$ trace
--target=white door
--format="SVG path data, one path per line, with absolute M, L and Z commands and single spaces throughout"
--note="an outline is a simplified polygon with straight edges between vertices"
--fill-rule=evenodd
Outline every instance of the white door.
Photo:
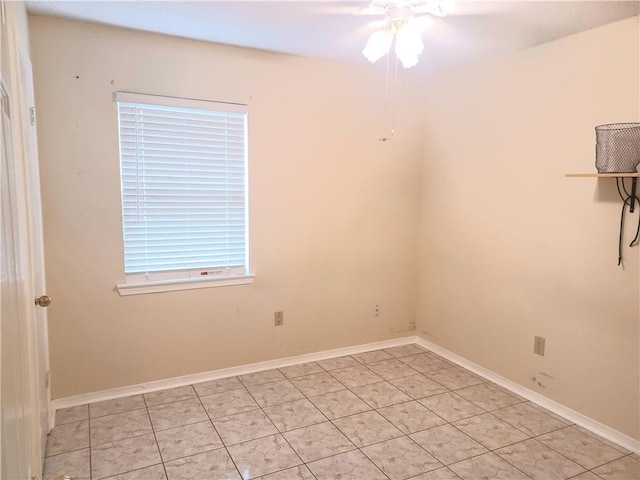
M 33 285 L 33 294 L 43 300 L 46 295 L 42 211 L 36 129 L 32 68 L 31 63 L 22 53 L 19 57 L 20 69 L 20 85 L 22 101 L 24 144 L 24 151 L 27 197 L 27 210 L 29 219 L 30 255 L 31 274 Z M 44 306 L 34 303 L 34 332 L 37 387 L 38 407 L 40 419 L 39 426 L 39 434 L 42 456 L 45 452 L 47 435 L 52 427 L 52 418 L 50 414 L 50 394 L 47 310 Z
M 25 261 L 17 211 L 18 196 L 15 187 L 15 155 L 13 145 L 8 91 L 0 76 L 0 94 L 2 99 L 1 146 L 0 200 L 1 206 L 0 231 L 1 229 L 0 246 L 2 253 L 0 260 L 1 279 L 0 292 L 0 395 L 1 399 L 0 430 L 0 479 L 27 479 L 31 477 L 31 417 L 30 387 L 29 382 L 28 337 L 24 320 L 25 316 Z
M 29 109 L 33 102 L 31 66 L 28 60 L 21 59 L 15 47 L 15 34 L 11 25 L 2 25 L 1 40 L 1 80 L 3 90 L 2 127 L 1 224 L 1 240 L 2 254 L 0 264 L 2 271 L 0 318 L 0 394 L 1 398 L 0 465 L 0 478 L 17 479 L 42 478 L 42 466 L 49 426 L 48 352 L 45 308 L 36 305 L 35 299 L 44 294 L 44 277 L 40 196 L 35 129 L 30 120 Z

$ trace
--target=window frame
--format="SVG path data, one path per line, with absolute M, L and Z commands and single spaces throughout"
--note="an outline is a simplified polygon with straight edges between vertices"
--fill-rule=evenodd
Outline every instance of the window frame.
M 141 104 L 155 106 L 161 106 L 224 112 L 243 113 L 245 117 L 244 130 L 244 168 L 243 172 L 244 188 L 244 253 L 245 257 L 244 268 L 212 267 L 199 269 L 187 268 L 179 270 L 124 274 L 125 280 L 115 286 L 121 296 L 193 289 L 251 284 L 255 276 L 250 270 L 249 240 L 249 205 L 248 136 L 248 106 L 243 104 L 219 102 L 126 92 L 115 92 L 114 99 L 118 124 L 118 155 L 120 175 L 120 188 L 123 266 L 125 257 L 124 191 L 122 151 L 120 123 L 120 103 Z

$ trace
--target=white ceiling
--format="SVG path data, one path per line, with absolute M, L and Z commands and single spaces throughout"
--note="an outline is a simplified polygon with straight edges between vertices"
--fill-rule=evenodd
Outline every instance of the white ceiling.
M 367 5 L 367 1 L 176 1 L 130 0 L 126 1 L 78 0 L 26 0 L 31 13 L 86 21 L 221 43 L 311 57 L 366 63 L 361 53 L 369 34 L 378 27 L 381 17 L 354 15 Z M 536 45 L 619 20 L 640 14 L 640 1 L 523 1 L 508 0 L 489 2 L 454 0 L 452 15 L 436 19 L 423 33 L 425 49 L 414 72 L 428 73 L 459 63 L 485 58 Z M 387 63 L 380 59 L 381 69 Z

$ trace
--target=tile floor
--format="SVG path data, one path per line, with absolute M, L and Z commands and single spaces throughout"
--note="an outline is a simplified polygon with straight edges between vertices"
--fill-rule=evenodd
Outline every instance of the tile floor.
M 344 479 L 365 480 L 531 479 L 620 480 L 640 480 L 640 456 L 607 441 L 413 344 L 293 366 L 66 409 L 57 411 L 56 426 L 48 439 L 45 480 L 64 474 L 76 479 L 145 480 L 225 479 L 316 480 Z

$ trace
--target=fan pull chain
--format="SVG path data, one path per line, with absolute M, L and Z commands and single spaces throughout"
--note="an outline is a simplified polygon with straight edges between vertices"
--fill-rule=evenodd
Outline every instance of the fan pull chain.
M 377 140 L 384 142 L 391 141 L 395 133 L 396 108 L 395 101 L 395 96 L 398 80 L 398 60 L 395 56 L 395 66 L 393 84 L 390 88 L 390 71 L 391 53 L 387 57 L 387 61 L 385 83 L 385 109 L 384 116 L 386 117 L 390 114 L 391 118 L 390 123 L 389 136 L 380 138 Z

